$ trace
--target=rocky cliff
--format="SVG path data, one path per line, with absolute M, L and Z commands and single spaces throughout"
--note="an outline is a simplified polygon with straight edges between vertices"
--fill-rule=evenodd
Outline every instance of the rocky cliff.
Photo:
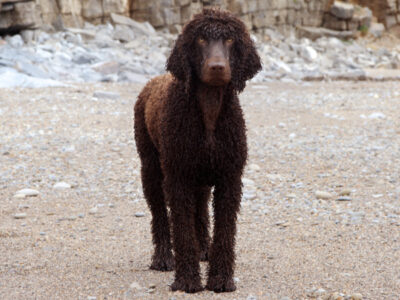
M 238 15 L 250 29 L 259 31 L 265 28 L 274 27 L 282 28 L 294 26 L 305 26 L 318 27 L 326 24 L 333 29 L 346 30 L 360 23 L 348 24 L 350 19 L 338 19 L 329 12 L 333 0 L 155 0 L 151 1 L 147 0 L 0 0 L 0 31 L 15 31 L 21 28 L 36 27 L 42 24 L 54 24 L 58 26 L 81 27 L 85 21 L 93 23 L 103 23 L 109 20 L 112 13 L 128 16 L 140 21 L 148 21 L 157 29 L 167 28 L 172 32 L 177 32 L 192 16 L 206 6 L 218 6 L 230 10 Z M 355 0 L 350 2 L 356 2 L 368 7 L 388 26 L 392 26 L 400 21 L 400 0 Z

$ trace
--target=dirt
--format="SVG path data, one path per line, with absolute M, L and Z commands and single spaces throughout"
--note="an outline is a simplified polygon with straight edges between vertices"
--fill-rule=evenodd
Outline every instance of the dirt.
M 142 85 L 90 84 L 58 88 L 0 90 L 0 299 L 314 299 L 340 296 L 367 299 L 400 299 L 400 193 L 399 182 L 400 160 L 400 91 L 398 82 L 339 82 L 305 83 L 284 82 L 251 85 L 241 96 L 248 129 L 249 155 L 241 212 L 238 221 L 236 273 L 237 291 L 225 295 L 206 291 L 193 295 L 169 291 L 174 273 L 161 273 L 149 270 L 152 248 L 150 230 L 151 217 L 143 197 L 140 180 L 140 167 L 133 140 L 132 107 Z M 32 188 L 41 192 L 37 197 L 16 198 L 15 193 L 24 188 Z M 94 91 L 108 91 L 120 94 L 111 98 L 93 98 Z M 53 185 L 61 180 L 73 186 L 68 189 L 54 189 Z M 332 196 L 328 199 L 317 199 L 315 191 L 324 191 Z M 202 262 L 203 282 L 207 264 Z M 338 202 L 340 194 L 350 195 Z

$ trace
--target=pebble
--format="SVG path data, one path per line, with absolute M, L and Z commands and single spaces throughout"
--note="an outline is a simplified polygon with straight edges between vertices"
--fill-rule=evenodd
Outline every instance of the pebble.
M 93 94 L 93 97 L 100 99 L 118 99 L 120 98 L 120 94 L 118 93 L 103 91 L 98 91 Z
M 333 195 L 331 193 L 324 191 L 316 191 L 315 194 L 316 198 L 319 199 L 327 200 L 333 198 Z
M 259 165 L 255 164 L 250 164 L 249 167 L 250 170 L 256 171 L 260 171 L 261 169 Z
M 14 218 L 17 219 L 24 219 L 28 216 L 27 215 L 26 213 L 18 213 L 14 215 Z
M 351 190 L 349 189 L 344 189 L 339 192 L 339 196 L 350 196 L 351 192 Z
M 371 113 L 368 117 L 370 119 L 385 119 L 386 117 L 386 115 L 380 112 L 373 112 L 375 113 Z
M 16 194 L 15 193 L 14 198 L 24 198 L 27 196 L 24 194 Z
M 351 201 L 352 200 L 351 197 L 347 196 L 341 196 L 336 199 L 338 201 Z
M 26 188 L 28 189 L 22 189 L 16 192 L 15 197 L 19 198 L 28 197 L 35 197 L 39 195 L 40 194 L 39 191 L 35 190 L 36 189 L 32 189 Z
M 98 206 L 94 207 L 89 210 L 89 214 L 93 215 L 97 213 L 98 211 L 98 207 L 96 207 Z
M 362 294 L 358 293 L 353 294 L 351 296 L 351 300 L 362 300 L 363 298 Z
M 141 285 L 137 282 L 132 282 L 129 287 L 131 289 L 139 290 L 143 289 Z
M 56 189 L 60 189 L 58 190 L 65 189 L 70 189 L 71 187 L 72 186 L 68 183 L 64 182 L 56 182 L 58 183 L 54 184 L 53 188 Z
M 144 217 L 145 215 L 145 213 L 143 212 L 137 212 L 136 214 L 135 212 L 135 217 Z

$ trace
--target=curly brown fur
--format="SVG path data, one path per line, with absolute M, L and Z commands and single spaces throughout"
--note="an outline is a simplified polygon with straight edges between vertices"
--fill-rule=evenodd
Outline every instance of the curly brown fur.
M 199 272 L 199 261 L 209 259 L 207 289 L 217 292 L 227 292 L 236 290 L 233 280 L 236 222 L 241 196 L 241 178 L 247 155 L 247 150 L 244 119 L 237 95 L 245 86 L 246 80 L 252 78 L 261 67 L 259 57 L 243 23 L 229 13 L 218 10 L 209 9 L 195 16 L 193 20 L 185 26 L 167 62 L 167 70 L 172 73 L 155 78 L 147 84 L 139 96 L 134 109 L 135 140 L 142 165 L 142 182 L 145 197 L 152 213 L 152 231 L 155 248 L 151 268 L 159 270 L 170 270 L 175 266 L 175 280 L 170 289 L 191 292 L 197 292 L 203 289 Z M 209 40 L 211 45 L 216 45 L 224 51 L 217 59 L 227 59 L 229 63 L 229 73 L 222 71 L 213 74 L 218 84 L 214 86 L 204 79 L 205 66 L 204 53 L 198 42 L 199 37 Z M 208 201 L 210 196 L 211 187 L 214 187 L 213 201 L 214 217 L 214 233 L 211 245 L 209 234 Z M 172 263 L 172 256 L 170 236 L 170 224 L 172 228 L 172 241 L 175 257 L 175 264 Z M 167 204 L 170 209 L 170 217 L 167 212 Z

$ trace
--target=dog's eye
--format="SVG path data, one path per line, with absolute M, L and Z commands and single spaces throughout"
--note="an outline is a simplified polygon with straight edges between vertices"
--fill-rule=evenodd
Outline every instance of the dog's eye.
M 227 38 L 225 42 L 228 44 L 231 44 L 235 41 L 231 38 L 228 38 L 228 40 Z
M 204 38 L 200 37 L 199 39 L 198 37 L 198 43 L 202 45 L 206 44 L 206 40 Z

